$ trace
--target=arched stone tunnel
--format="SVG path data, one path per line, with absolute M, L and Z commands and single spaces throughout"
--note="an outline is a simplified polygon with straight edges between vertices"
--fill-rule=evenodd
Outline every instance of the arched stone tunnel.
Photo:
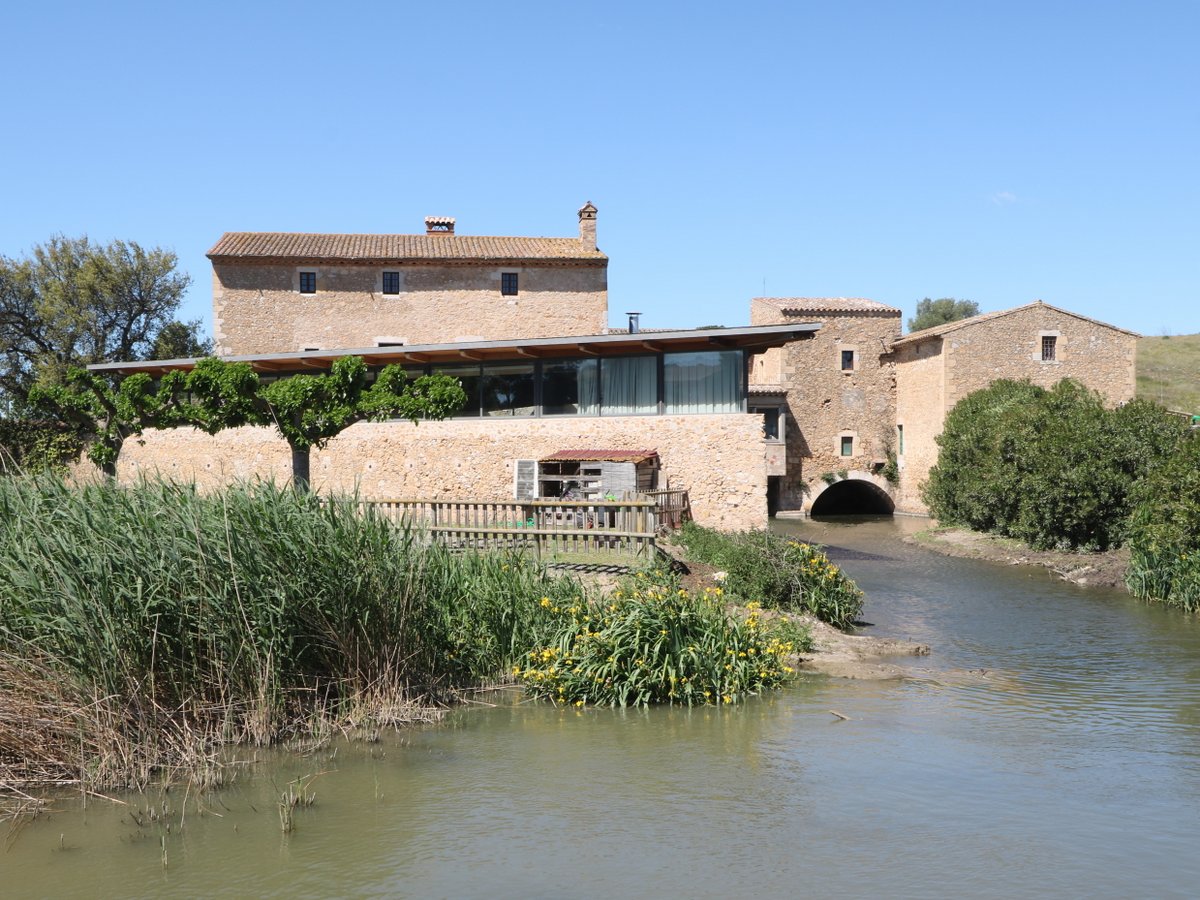
M 811 516 L 842 515 L 891 515 L 894 511 L 895 503 L 887 491 L 869 476 L 851 474 L 850 477 L 825 486 L 813 500 L 810 510 Z

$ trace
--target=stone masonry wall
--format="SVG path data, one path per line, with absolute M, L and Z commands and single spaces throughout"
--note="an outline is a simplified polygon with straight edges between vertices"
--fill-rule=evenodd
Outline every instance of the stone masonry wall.
M 493 266 L 477 265 L 321 265 L 213 264 L 214 335 L 220 356 L 298 351 L 305 348 L 336 349 L 372 347 L 381 342 L 409 344 L 593 334 L 603 333 L 607 326 L 607 274 L 605 265 L 566 265 Z M 382 271 L 400 272 L 400 294 L 382 294 Z M 299 271 L 317 272 L 317 293 L 299 293 Z M 501 296 L 501 273 L 518 273 L 518 295 Z
M 316 491 L 357 491 L 366 499 L 503 499 L 513 497 L 514 460 L 543 458 L 558 450 L 592 447 L 611 449 L 657 449 L 661 459 L 660 486 L 688 488 L 696 522 L 713 527 L 734 530 L 765 527 L 767 522 L 765 470 L 760 418 L 749 415 L 693 415 L 652 417 L 456 420 L 415 424 L 404 422 L 359 423 L 341 434 L 324 450 L 313 454 L 311 477 Z M 128 484 L 144 475 L 191 481 L 210 488 L 238 480 L 259 477 L 283 483 L 290 479 L 290 452 L 284 440 L 267 428 L 242 428 L 211 437 L 190 429 L 148 432 L 142 445 L 128 442 L 119 462 L 119 478 Z
M 900 481 L 896 499 L 898 511 L 924 514 L 925 508 L 920 496 L 920 489 L 930 468 L 937 462 L 938 447 L 935 439 L 942 429 L 946 410 L 944 361 L 941 339 L 932 338 L 917 345 L 898 347 L 894 355 L 897 393 L 896 423 L 904 427 L 904 452 L 897 446 Z
M 900 335 L 900 312 L 831 311 L 789 316 L 770 303 L 751 302 L 752 325 L 819 320 L 822 326 L 813 339 L 793 342 L 782 348 L 781 375 L 787 390 L 788 419 L 786 426 L 787 472 L 780 485 L 780 510 L 807 510 L 821 483 L 821 474 L 841 470 L 871 471 L 873 461 L 885 459 L 889 440 L 894 438 L 895 406 L 895 375 L 890 358 L 883 353 L 884 347 Z M 855 352 L 855 368 L 848 373 L 841 370 L 841 353 L 844 349 Z M 853 437 L 853 454 L 847 457 L 840 455 L 841 436 Z M 763 378 L 772 377 L 775 360 L 767 358 L 762 366 Z

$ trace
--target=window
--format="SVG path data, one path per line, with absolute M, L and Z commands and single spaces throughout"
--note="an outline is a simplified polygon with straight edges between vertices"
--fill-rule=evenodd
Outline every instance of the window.
M 1054 336 L 1042 336 L 1041 341 L 1041 361 L 1056 361 L 1056 346 L 1057 338 Z
M 840 366 L 842 371 L 853 371 L 855 367 L 854 363 L 855 351 L 853 350 L 840 350 L 841 363 Z
M 315 294 L 317 289 L 316 286 L 316 272 L 299 272 L 299 291 L 303 294 Z
M 781 440 L 781 411 L 779 407 L 750 407 L 750 413 L 762 415 L 763 421 L 763 436 L 765 441 L 777 442 Z
M 507 273 L 501 273 L 501 294 L 505 296 L 514 296 L 518 295 L 518 273 Z
M 445 375 L 458 380 L 467 396 L 467 402 L 461 410 L 454 414 L 455 418 L 480 417 L 480 410 L 481 370 L 479 365 L 462 365 L 460 366 L 443 366 L 434 368 L 432 373 Z
M 533 363 L 510 363 L 483 366 L 482 402 L 484 416 L 530 416 L 535 414 L 535 371 Z
M 599 361 L 595 359 L 567 360 L 543 363 L 542 388 L 543 415 L 596 415 L 599 411 Z
M 652 414 L 658 411 L 657 357 L 652 356 L 604 358 L 601 368 L 601 383 L 602 415 L 625 415 Z
M 844 457 L 850 457 L 854 455 L 853 447 L 854 441 L 853 436 L 842 435 L 840 439 L 840 455 Z
M 898 455 L 904 455 L 905 451 L 904 438 L 904 426 L 901 424 L 897 426 L 897 439 Z
M 385 271 L 382 275 L 382 293 L 386 295 L 398 295 L 400 292 L 400 273 L 393 271 Z
M 742 375 L 745 360 L 741 350 L 727 351 L 708 351 L 664 354 L 664 390 L 665 412 L 669 414 L 688 413 L 732 413 L 742 411 Z

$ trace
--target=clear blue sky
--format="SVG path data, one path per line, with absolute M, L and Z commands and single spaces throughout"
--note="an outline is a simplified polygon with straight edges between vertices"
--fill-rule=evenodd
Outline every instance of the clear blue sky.
M 645 327 L 746 323 L 750 296 L 776 296 L 864 296 L 912 310 L 922 296 L 969 298 L 991 311 L 1039 299 L 1148 334 L 1200 333 L 1200 2 L 612 3 L 12 3 L 4 17 L 1 253 L 15 257 L 57 232 L 171 247 L 194 280 L 183 315 L 210 320 L 210 268 L 204 254 L 224 230 L 419 232 L 425 215 L 452 215 L 466 234 L 574 235 L 577 208 L 589 199 L 598 206 L 599 245 L 610 257 L 610 313 L 641 309 Z

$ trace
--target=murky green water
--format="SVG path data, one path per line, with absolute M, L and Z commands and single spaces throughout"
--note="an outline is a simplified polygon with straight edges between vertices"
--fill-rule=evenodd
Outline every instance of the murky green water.
M 1136 603 L 1119 592 L 1083 591 L 1034 570 L 943 558 L 899 542 L 899 534 L 922 523 L 901 520 L 854 524 L 782 523 L 779 527 L 831 544 L 831 553 L 867 591 L 873 632 L 929 642 L 934 655 L 905 662 L 914 679 L 860 683 L 812 676 L 783 692 L 732 710 L 573 711 L 529 704 L 465 709 L 445 724 L 309 757 L 282 757 L 197 806 L 180 793 L 127 799 L 133 807 L 73 801 L 10 835 L 0 858 L 0 896 L 233 896 L 590 897 L 607 896 L 1184 897 L 1200 892 L 1200 620 Z M 291 778 L 313 775 L 316 804 L 297 813 L 294 833 L 281 835 L 275 800 Z M 151 803 L 166 815 L 153 822 L 143 811 Z

